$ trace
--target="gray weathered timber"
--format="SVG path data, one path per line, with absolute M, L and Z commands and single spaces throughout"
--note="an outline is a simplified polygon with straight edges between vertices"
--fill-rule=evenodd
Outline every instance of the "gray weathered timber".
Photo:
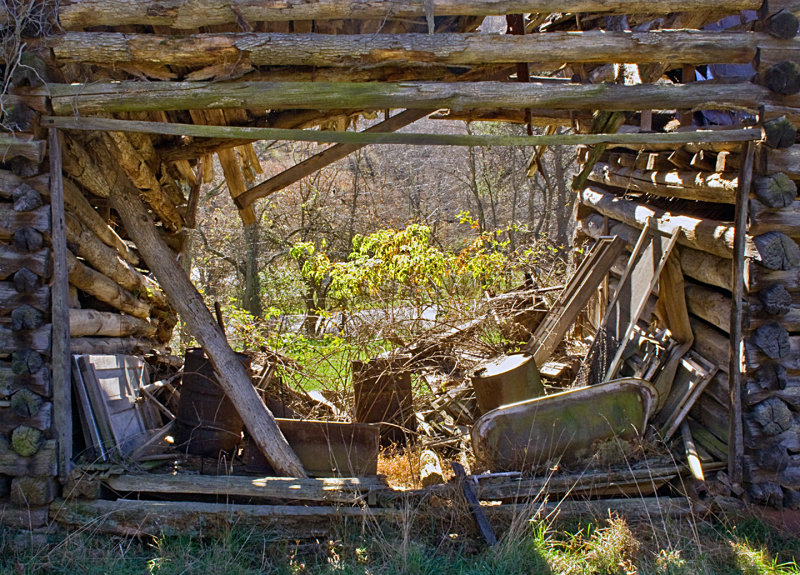
M 224 332 L 218 326 L 190 279 L 175 263 L 174 253 L 166 246 L 158 233 L 153 217 L 149 214 L 132 185 L 123 187 L 112 197 L 112 203 L 138 247 L 143 258 L 148 264 L 162 287 L 169 296 L 170 302 L 186 321 L 190 331 L 204 348 L 218 376 L 220 385 L 234 404 L 252 437 L 271 465 L 280 473 L 291 476 L 305 477 L 305 471 L 278 427 L 274 418 L 257 393 L 243 365 L 227 343 Z
M 48 136 L 50 151 L 50 194 L 52 218 L 53 278 L 52 283 L 51 314 L 53 324 L 52 349 L 53 400 L 55 408 L 55 431 L 58 441 L 59 476 L 64 480 L 69 475 L 72 465 L 72 399 L 69 319 L 69 286 L 68 279 L 65 212 L 60 135 L 58 129 L 50 129 Z
M 595 30 L 584 32 L 550 32 L 546 34 L 508 35 L 474 33 L 329 35 L 325 34 L 240 33 L 230 34 L 195 34 L 187 36 L 101 32 L 72 32 L 47 40 L 59 61 L 113 67 L 122 64 L 160 64 L 172 66 L 207 66 L 225 62 L 247 62 L 256 66 L 289 66 L 344 67 L 407 64 L 411 62 L 443 64 L 452 66 L 498 63 L 533 62 L 559 65 L 564 62 L 600 63 L 626 61 L 634 56 L 639 64 L 666 62 L 700 65 L 719 62 L 748 63 L 754 59 L 758 48 L 776 48 L 785 44 L 764 33 L 738 32 L 709 32 L 690 30 L 670 30 L 646 32 L 614 32 Z
M 23 134 L 17 135 L 2 133 L 0 136 L 0 157 L 6 160 L 16 157 L 22 157 L 37 163 L 41 162 L 44 157 L 46 147 L 44 140 L 34 140 L 32 136 Z
M 496 0 L 475 0 L 468 2 L 453 0 L 319 0 L 312 2 L 305 0 L 289 0 L 282 2 L 266 0 L 166 0 L 74 0 L 59 6 L 59 23 L 67 30 L 95 26 L 120 26 L 134 24 L 166 26 L 179 29 L 189 29 L 220 24 L 234 24 L 241 18 L 248 22 L 301 20 L 423 18 L 427 16 L 460 15 L 474 16 L 504 14 L 568 12 L 595 12 L 625 14 L 637 13 L 660 14 L 686 11 L 690 12 L 756 10 L 762 5 L 761 0 L 660 0 L 656 3 L 639 0 L 575 0 L 567 2 L 556 0 L 516 0 L 500 2 Z
M 101 337 L 112 337 L 116 338 L 129 336 L 149 338 L 155 336 L 156 326 L 141 318 L 109 312 L 103 312 L 91 309 L 69 309 L 69 332 L 72 337 L 84 337 L 88 336 Z
M 489 82 L 454 82 L 344 83 L 316 82 L 311 86 L 305 82 L 156 82 L 125 81 L 117 83 L 48 84 L 41 90 L 50 94 L 54 114 L 61 115 L 169 110 L 229 108 L 260 109 L 388 109 L 392 108 L 423 109 L 449 108 L 458 110 L 481 108 L 552 109 L 625 111 L 659 109 L 743 109 L 755 111 L 759 104 L 772 101 L 772 94 L 768 89 L 751 83 L 731 84 L 714 84 L 703 82 L 679 85 L 659 84 L 620 85 L 616 84 L 564 84 Z
M 41 118 L 42 125 L 70 130 L 99 131 L 118 131 L 199 137 L 216 137 L 282 140 L 348 144 L 352 145 L 387 144 L 466 146 L 587 145 L 602 143 L 622 143 L 630 145 L 641 145 L 655 143 L 671 145 L 692 143 L 758 141 L 762 139 L 763 134 L 760 128 L 746 128 L 730 130 L 696 130 L 684 132 L 656 133 L 614 133 L 534 135 L 530 136 L 408 133 L 396 133 L 366 130 L 357 132 L 263 128 L 138 121 L 103 118 L 78 118 L 52 116 Z

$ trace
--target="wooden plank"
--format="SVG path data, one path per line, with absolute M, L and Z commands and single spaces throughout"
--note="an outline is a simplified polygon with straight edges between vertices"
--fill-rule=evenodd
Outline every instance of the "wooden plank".
M 462 465 L 456 461 L 451 461 L 451 465 L 456 476 L 460 483 L 465 498 L 482 535 L 489 546 L 494 546 L 498 542 L 491 525 L 483 511 L 480 503 Z
M 77 0 L 59 8 L 59 23 L 67 30 L 99 26 L 121 26 L 133 24 L 165 26 L 180 29 L 190 29 L 221 24 L 237 24 L 240 18 L 246 22 L 342 19 L 374 19 L 380 21 L 396 18 L 425 18 L 429 16 L 516 14 L 528 13 L 595 12 L 617 14 L 666 14 L 685 11 L 700 12 L 714 11 L 737 12 L 741 10 L 759 10 L 761 0 L 694 0 L 681 2 L 674 0 L 662 0 L 656 3 L 646 3 L 641 0 L 616 0 L 612 2 L 597 0 L 573 0 L 566 2 L 555 0 L 516 0 L 499 3 L 495 0 L 475 0 L 468 2 L 453 0 L 438 0 L 429 3 L 422 0 L 399 2 L 392 0 L 373 0 L 369 2 L 355 2 L 351 0 L 289 0 L 279 4 L 266 0 L 236 0 L 230 2 L 219 0 L 181 0 L 171 3 L 170 9 L 165 9 L 163 2 L 152 0 L 133 2 L 112 2 L 108 0 Z
M 532 354 L 537 365 L 542 365 L 551 355 L 577 316 L 582 311 L 605 277 L 616 259 L 623 251 L 626 242 L 616 236 L 611 240 L 601 241 L 572 277 L 559 300 L 540 324 L 525 349 Z
M 51 317 L 53 322 L 51 359 L 53 380 L 53 402 L 55 410 L 54 426 L 58 442 L 59 475 L 62 480 L 67 479 L 72 467 L 72 410 L 69 314 L 69 286 L 68 279 L 65 212 L 60 134 L 57 129 L 50 129 L 48 139 L 50 150 L 50 197 L 52 213 L 52 228 L 51 241 L 53 249 L 53 268 Z
M 333 528 L 340 528 L 342 521 L 371 522 L 386 520 L 396 522 L 401 519 L 402 510 L 343 506 L 255 505 L 241 505 L 225 503 L 165 502 L 120 499 L 115 501 L 102 500 L 86 501 L 77 500 L 57 501 L 51 506 L 51 519 L 65 527 L 83 527 L 90 525 L 98 531 L 131 535 L 172 536 L 218 536 L 230 531 L 231 524 L 244 529 L 255 528 L 268 530 L 275 535 L 294 538 L 303 537 L 328 536 Z
M 695 354 L 690 352 L 688 356 L 683 358 L 675 376 L 672 389 L 662 410 L 653 420 L 664 440 L 668 440 L 679 429 L 680 425 L 694 404 L 703 392 L 717 371 L 717 367 Z
M 45 205 L 31 211 L 19 212 L 14 210 L 12 204 L 0 203 L 0 240 L 10 240 L 16 231 L 24 227 L 30 227 L 42 233 L 50 233 L 50 207 Z
M 314 82 L 312 91 L 307 82 L 157 82 L 123 81 L 115 83 L 94 82 L 87 84 L 49 84 L 41 89 L 42 94 L 50 93 L 54 113 L 59 116 L 87 115 L 101 113 L 171 110 L 240 108 L 249 109 L 297 109 L 334 110 L 346 108 L 371 110 L 392 108 L 421 109 L 537 108 L 556 109 L 626 111 L 649 109 L 669 109 L 678 106 L 697 109 L 753 109 L 763 102 L 772 102 L 773 96 L 768 89 L 751 83 L 731 84 L 694 83 L 686 85 L 660 84 L 619 85 L 615 84 L 573 84 L 488 82 L 418 82 L 384 83 Z M 362 141 L 372 139 L 361 133 Z
M 71 369 L 72 386 L 77 402 L 76 408 L 87 449 L 93 451 L 92 456 L 99 461 L 108 461 L 107 447 L 103 439 L 103 432 L 108 430 L 107 426 L 102 432 L 100 425 L 92 407 L 87 388 L 77 361 L 76 356 L 72 356 Z
M 611 143 L 633 145 L 657 144 L 674 145 L 695 142 L 729 142 L 761 140 L 763 132 L 758 128 L 745 128 L 722 131 L 701 130 L 663 133 L 549 134 L 533 136 L 400 133 L 369 131 L 357 132 L 247 127 L 138 121 L 107 118 L 76 118 L 56 116 L 41 117 L 42 125 L 68 130 L 91 131 L 119 131 L 205 138 L 227 138 L 257 140 L 283 140 L 366 145 L 371 144 L 439 145 L 452 146 L 497 146 L 584 145 Z M 491 84 L 491 82 L 480 82 L 475 85 Z M 519 84 L 530 86 L 534 84 Z
M 728 474 L 731 481 L 736 484 L 742 481 L 744 462 L 744 455 L 742 413 L 742 388 L 744 384 L 743 363 L 744 345 L 742 324 L 745 292 L 744 277 L 748 208 L 748 203 L 754 168 L 755 148 L 751 143 L 745 143 L 742 148 L 741 155 L 744 159 L 739 172 L 740 185 L 737 195 L 734 222 L 734 240 L 732 266 L 732 285 L 731 289 L 733 304 L 730 317 L 730 357 L 729 362 L 730 404 L 729 434 L 728 443 L 729 447 Z
M 377 478 L 311 478 L 251 477 L 228 475 L 223 476 L 185 475 L 133 475 L 127 474 L 107 478 L 102 481 L 111 489 L 122 494 L 131 492 L 169 494 L 217 495 L 262 498 L 295 501 L 320 501 L 347 504 L 363 503 L 370 492 L 387 488 L 385 480 Z

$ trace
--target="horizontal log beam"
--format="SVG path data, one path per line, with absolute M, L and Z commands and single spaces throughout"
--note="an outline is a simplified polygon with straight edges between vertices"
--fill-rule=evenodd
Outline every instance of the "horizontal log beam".
M 0 317 L 9 315 L 13 309 L 25 304 L 30 305 L 35 308 L 44 311 L 49 311 L 50 299 L 50 288 L 46 285 L 41 286 L 32 293 L 21 293 L 16 290 L 12 282 L 8 281 L 0 281 Z
M 150 314 L 151 306 L 120 286 L 115 281 L 78 260 L 71 252 L 67 252 L 67 267 L 69 283 L 80 290 L 117 309 L 138 318 L 147 318 Z
M 71 337 L 83 337 L 87 336 L 116 338 L 132 336 L 149 338 L 155 335 L 156 327 L 144 319 L 108 312 L 102 312 L 91 309 L 69 309 L 69 328 Z
M 121 338 L 109 337 L 78 337 L 70 339 L 70 350 L 72 354 L 133 355 L 147 355 L 153 352 L 153 350 L 162 350 L 162 347 L 155 342 L 150 340 L 131 337 Z
M 151 25 L 187 29 L 224 24 L 237 24 L 241 19 L 248 22 L 341 19 L 376 19 L 380 21 L 395 18 L 425 18 L 429 16 L 474 16 L 527 13 L 578 12 L 667 14 L 674 12 L 690 12 L 757 10 L 761 5 L 761 0 L 663 0 L 647 3 L 640 0 L 575 0 L 568 2 L 556 0 L 516 0 L 504 2 L 493 0 L 477 0 L 466 2 L 455 0 L 413 0 L 406 2 L 391 0 L 354 1 L 350 0 L 289 0 L 277 3 L 270 0 L 170 0 L 122 1 L 100 0 L 74 0 L 59 6 L 59 21 L 62 27 L 68 30 L 94 26 Z
M 639 64 L 669 62 L 674 64 L 745 63 L 753 61 L 759 48 L 775 51 L 785 43 L 763 33 L 669 30 L 646 32 L 611 32 L 595 30 L 584 32 L 549 32 L 545 34 L 509 35 L 475 33 L 330 35 L 326 34 L 241 33 L 235 34 L 197 34 L 181 36 L 103 32 L 70 32 L 47 41 L 59 61 L 115 67 L 120 65 L 153 64 L 190 67 L 245 62 L 255 66 L 289 66 L 342 67 L 406 64 L 413 62 L 454 66 L 524 62 L 550 63 L 578 62 L 595 63 L 622 62 L 634 57 Z
M 591 181 L 632 191 L 639 192 L 665 197 L 672 197 L 700 201 L 730 204 L 735 203 L 735 193 L 738 186 L 738 177 L 714 172 L 662 171 L 651 171 L 614 166 L 604 163 L 597 163 L 587 177 Z
M 511 108 L 627 111 L 661 109 L 730 109 L 755 111 L 759 105 L 773 100 L 769 89 L 751 83 L 725 84 L 698 82 L 687 84 L 644 84 L 634 85 L 604 84 L 571 84 L 492 82 L 467 82 L 335 83 L 317 82 L 312 87 L 306 82 L 156 82 L 124 81 L 112 83 L 66 84 L 49 84 L 40 89 L 43 94 L 50 94 L 54 114 L 66 116 L 124 112 L 199 109 L 306 109 L 325 110 L 347 108 L 374 110 L 402 107 L 409 109 L 438 109 Z
M 253 140 L 282 140 L 361 145 L 379 144 L 433 145 L 456 146 L 524 146 L 553 145 L 589 145 L 603 143 L 645 144 L 654 142 L 676 145 L 695 142 L 724 141 L 757 141 L 762 139 L 763 133 L 760 128 L 746 128 L 722 131 L 714 130 L 697 130 L 682 132 L 655 133 L 561 134 L 525 136 L 499 135 L 397 133 L 372 131 L 351 132 L 240 127 L 124 120 L 92 117 L 80 118 L 49 116 L 41 118 L 42 125 L 67 130 L 98 131 L 102 130 L 126 132 L 151 133 L 180 136 L 205 137 L 249 138 Z
M 49 233 L 50 229 L 50 207 L 46 205 L 42 206 L 30 211 L 19 212 L 14 210 L 11 204 L 2 203 L 0 206 L 0 239 L 5 240 L 9 240 L 14 234 L 18 230 L 25 227 L 29 227 L 44 233 Z
M 0 396 L 8 397 L 20 389 L 26 389 L 45 397 L 49 396 L 51 391 L 50 369 L 40 369 L 34 374 L 15 374 L 11 367 L 4 363 L 0 365 Z
M 39 164 L 44 158 L 46 151 L 46 142 L 43 140 L 37 140 L 28 135 L 14 135 L 6 133 L 0 133 L 0 156 L 4 161 L 16 157 L 22 157 Z
M 26 349 L 31 349 L 38 352 L 49 352 L 51 343 L 51 325 L 48 324 L 34 330 L 25 332 L 15 332 L 0 326 L 0 354 L 3 354 Z
M 40 277 L 44 278 L 49 277 L 50 271 L 50 251 L 47 247 L 35 252 L 22 252 L 11 246 L 4 246 L 0 245 L 0 280 L 6 279 L 12 276 L 22 268 L 26 268 Z
M 759 210 L 758 207 L 751 206 L 749 233 L 753 234 L 759 234 L 771 231 L 776 231 L 784 233 L 794 239 L 800 239 L 800 200 L 796 200 L 787 207 L 772 210 L 768 209 Z

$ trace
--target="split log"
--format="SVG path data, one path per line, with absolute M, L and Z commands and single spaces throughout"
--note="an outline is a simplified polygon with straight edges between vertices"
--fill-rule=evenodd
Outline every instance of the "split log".
M 90 309 L 69 309 L 69 328 L 71 337 L 99 336 L 117 338 L 132 336 L 148 338 L 154 336 L 156 331 L 155 326 L 143 319 L 131 316 L 107 312 L 102 312 Z
M 797 185 L 785 174 L 781 173 L 777 173 L 769 176 L 755 178 L 753 190 L 754 196 L 768 208 L 777 208 L 788 207 L 795 201 L 797 194 Z
M 127 262 L 112 248 L 102 242 L 74 216 L 67 214 L 66 223 L 68 241 L 77 249 L 77 255 L 83 258 L 92 265 L 95 269 L 116 282 L 123 288 L 146 299 L 150 300 L 163 307 L 168 306 L 166 298 L 156 282 L 142 274 Z
M 800 238 L 800 200 L 796 200 L 783 209 L 770 209 L 756 200 L 751 202 L 750 215 L 750 223 L 749 232 L 753 235 L 762 234 L 768 232 L 781 232 L 792 238 Z
M 752 408 L 750 414 L 753 419 L 760 425 L 764 434 L 771 436 L 777 435 L 789 430 L 795 425 L 794 418 L 790 409 L 784 402 L 777 398 L 773 397 L 762 402 Z
M 777 231 L 770 231 L 753 237 L 752 242 L 754 249 L 750 254 L 753 259 L 759 262 L 766 268 L 776 270 L 784 270 L 793 269 L 800 266 L 800 247 L 795 241 L 785 234 Z
M 18 134 L 0 133 L 0 156 L 6 161 L 13 158 L 20 157 L 27 159 L 37 164 L 43 161 L 46 151 L 46 144 L 44 140 L 36 140 L 31 134 Z
M 35 415 L 23 417 L 19 415 L 9 408 L 0 408 L 0 433 L 9 433 L 22 426 L 40 431 L 46 431 L 50 429 L 52 422 L 52 418 L 53 412 L 52 407 L 52 403 L 46 401 Z
M 45 310 L 49 308 L 50 300 L 50 290 L 49 286 L 40 286 L 34 291 L 30 293 L 21 293 L 16 290 L 12 282 L 0 282 L 0 317 L 7 315 L 12 310 L 24 304 L 30 305 L 40 310 Z
M 779 48 L 781 43 L 764 33 L 740 32 L 727 33 L 679 30 L 666 30 L 643 32 L 617 32 L 596 30 L 584 32 L 549 32 L 545 34 L 509 35 L 472 33 L 402 34 L 293 34 L 270 33 L 200 34 L 184 36 L 103 32 L 71 32 L 53 37 L 47 41 L 59 61 L 112 67 L 157 64 L 168 66 L 205 67 L 223 62 L 265 66 L 353 67 L 416 62 L 452 66 L 462 66 L 499 63 L 535 62 L 543 69 L 569 62 L 599 63 L 614 62 L 634 54 L 639 64 L 667 62 L 701 65 L 718 62 L 749 63 L 755 59 L 757 49 Z
M 592 181 L 630 191 L 635 191 L 659 196 L 720 203 L 733 204 L 738 183 L 738 178 L 719 173 L 666 171 L 649 171 L 619 167 L 613 167 L 605 163 L 597 163 L 587 178 Z
M 49 396 L 51 391 L 50 378 L 50 372 L 46 369 L 40 369 L 34 374 L 17 374 L 11 369 L 10 365 L 4 362 L 0 367 L 0 396 L 10 396 L 22 389 L 26 389 L 35 393 L 41 396 Z
M 766 87 L 773 92 L 782 95 L 792 95 L 800 92 L 800 66 L 795 62 L 787 60 L 774 64 L 764 73 L 763 82 Z
M 21 457 L 11 449 L 11 445 L 4 438 L 0 438 L 0 474 L 15 476 L 56 476 L 57 470 L 56 440 L 45 440 L 33 457 Z
M 314 83 L 314 90 L 309 90 L 307 82 L 239 82 L 233 83 L 124 81 L 115 83 L 67 84 L 49 84 L 44 89 L 50 94 L 54 114 L 63 116 L 140 111 L 237 108 L 252 109 L 304 109 L 327 110 L 344 108 L 373 110 L 394 108 L 399 105 L 408 109 L 433 109 L 444 108 L 469 109 L 493 107 L 522 109 L 529 108 L 624 111 L 683 108 L 702 109 L 754 109 L 760 103 L 771 99 L 771 91 L 751 83 L 729 85 L 700 82 L 685 85 L 651 84 L 628 85 L 608 84 L 597 85 L 491 82 L 470 83 L 466 82 L 440 83 L 427 82 L 379 83 Z
M 11 330 L 14 332 L 25 332 L 39 328 L 44 324 L 45 318 L 44 312 L 28 304 L 23 304 L 12 311 L 10 315 L 11 319 Z
M 186 274 L 176 267 L 173 254 L 159 236 L 152 217 L 148 214 L 137 193 L 129 187 L 122 187 L 112 199 L 113 204 L 144 258 L 170 296 L 170 300 L 187 323 L 190 331 L 202 345 L 217 373 L 220 385 L 234 404 L 250 434 L 268 461 L 278 472 L 293 476 L 305 477 L 305 473 L 302 466 L 280 431 L 274 418 L 259 397 L 239 359 L 229 346 L 222 331 L 217 324 L 197 291 Z
M 765 135 L 764 143 L 771 148 L 786 148 L 794 145 L 797 134 L 797 130 L 790 120 L 784 116 L 771 119 L 766 121 L 762 124 Z
M 24 227 L 30 227 L 40 232 L 49 233 L 50 229 L 50 206 L 42 206 L 32 211 L 22 212 L 15 211 L 9 204 L 2 203 L 0 206 L 0 240 L 10 240 L 13 236 L 15 231 Z
M 47 505 L 53 501 L 59 493 L 60 489 L 59 485 L 53 477 L 35 477 L 27 476 L 25 477 L 16 477 L 12 480 L 10 496 L 11 503 L 21 506 L 35 507 Z
M 389 0 L 375 0 L 368 2 L 354 2 L 350 0 L 323 0 L 310 3 L 304 0 L 290 0 L 277 5 L 270 1 L 250 1 L 236 0 L 233 4 L 218 0 L 180 1 L 165 9 L 164 4 L 153 0 L 131 3 L 120 3 L 107 0 L 79 0 L 59 7 L 59 22 L 64 29 L 71 30 L 99 26 L 121 26 L 135 24 L 159 26 L 181 29 L 191 29 L 222 24 L 237 24 L 242 21 L 247 22 L 342 19 L 374 19 L 380 21 L 397 18 L 423 18 L 448 15 L 483 16 L 489 14 L 505 14 L 571 12 L 592 12 L 626 14 L 646 12 L 650 14 L 664 14 L 687 11 L 698 12 L 715 11 L 736 12 L 747 9 L 758 10 L 762 3 L 758 0 L 722 0 L 663 1 L 644 6 L 640 0 L 618 0 L 611 2 L 596 0 L 576 0 L 566 3 L 555 0 L 516 0 L 499 4 L 494 0 L 463 2 L 452 0 L 438 0 L 430 5 L 420 0 L 399 3 Z
M 139 259 L 134 250 L 111 229 L 88 201 L 76 185 L 70 180 L 65 178 L 63 182 L 65 207 L 74 215 L 105 244 L 113 248 L 131 265 L 139 265 Z
M 50 250 L 45 248 L 36 252 L 27 253 L 22 252 L 10 246 L 4 246 L 0 245 L 0 280 L 6 279 L 15 274 L 24 268 L 39 277 L 48 277 L 50 270 Z
M 39 352 L 26 348 L 12 353 L 11 370 L 16 375 L 38 374 L 38 372 L 44 368 L 44 360 Z
M 67 269 L 70 284 L 121 311 L 138 318 L 146 318 L 150 316 L 151 306 L 123 288 L 111 279 L 99 272 L 81 263 L 75 256 L 67 252 Z
M 38 251 L 44 247 L 44 237 L 42 233 L 30 227 L 24 227 L 14 232 L 12 244 L 21 251 L 28 252 Z
M 48 324 L 30 332 L 15 332 L 6 328 L 0 327 L 0 352 L 19 351 L 25 349 L 31 349 L 40 352 L 49 352 L 51 341 L 51 326 Z
M 44 202 L 40 193 L 29 185 L 22 183 L 12 192 L 13 206 L 15 211 L 21 212 L 32 211 L 42 206 Z
M 768 174 L 782 172 L 794 180 L 800 179 L 800 145 L 795 145 L 789 148 L 777 149 L 763 148 L 761 162 L 756 162 L 760 169 L 759 173 Z

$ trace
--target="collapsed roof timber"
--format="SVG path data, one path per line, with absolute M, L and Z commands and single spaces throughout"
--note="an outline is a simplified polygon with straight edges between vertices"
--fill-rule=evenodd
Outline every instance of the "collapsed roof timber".
M 707 479 L 710 488 L 778 506 L 800 504 L 800 362 L 798 208 L 800 93 L 797 3 L 748 0 L 435 2 L 353 1 L 143 1 L 74 0 L 60 3 L 55 14 L 20 8 L 0 15 L 5 41 L 5 81 L 0 188 L 0 412 L 0 474 L 11 479 L 11 505 L 38 505 L 43 517 L 69 476 L 73 488 L 91 474 L 87 466 L 73 472 L 73 409 L 81 414 L 83 441 L 110 459 L 107 440 L 129 456 L 140 456 L 163 440 L 162 413 L 127 414 L 147 441 L 134 443 L 105 406 L 103 378 L 115 380 L 121 402 L 171 386 L 142 381 L 142 356 L 164 348 L 180 314 L 207 355 L 253 446 L 278 474 L 302 479 L 311 471 L 289 436 L 289 423 L 278 424 L 189 278 L 173 264 L 182 247 L 181 230 L 193 224 L 203 169 L 216 153 L 244 224 L 254 225 L 254 203 L 368 144 L 397 140 L 411 144 L 490 145 L 585 144 L 573 187 L 578 199 L 578 236 L 598 244 L 547 312 L 529 316 L 523 393 L 511 397 L 550 407 L 554 423 L 582 401 L 544 396 L 527 363 L 541 369 L 590 298 L 605 310 L 589 320 L 597 335 L 590 353 L 609 352 L 610 363 L 581 376 L 597 386 L 574 390 L 596 404 L 629 405 L 617 431 L 651 422 L 665 437 L 681 432 L 693 476 Z M 226 491 L 238 497 L 370 504 L 351 512 L 393 518 L 397 492 L 375 479 L 304 479 L 290 497 L 282 479 L 226 480 Z M 390 134 L 424 117 L 569 126 L 571 135 L 497 139 Z M 248 189 L 241 171 L 259 162 L 251 143 L 265 137 L 336 142 L 331 148 Z M 505 431 L 527 416 L 517 404 L 486 413 L 472 428 L 474 446 L 495 470 L 527 467 L 501 446 L 514 434 L 492 437 L 486 419 Z M 119 492 L 218 493 L 219 482 L 121 474 L 100 480 Z M 146 532 L 167 518 L 126 501 L 59 501 L 53 505 L 64 522 L 76 521 L 83 511 L 125 515 Z M 577 485 L 570 475 L 548 480 L 550 489 L 597 496 L 642 489 L 644 475 L 633 470 L 597 474 Z M 478 497 L 498 501 L 538 492 L 547 482 L 533 475 L 502 488 L 479 484 Z M 377 387 L 386 377 L 370 372 L 377 363 L 388 369 L 393 386 L 411 368 L 394 358 L 375 358 L 364 370 L 364 380 Z M 362 133 L 329 130 L 381 110 L 397 111 Z M 511 34 L 488 34 L 478 30 L 486 15 L 505 15 Z M 256 515 L 238 509 L 249 521 L 285 520 L 286 508 L 263 508 Z M 645 477 L 653 491 L 687 470 L 670 468 Z M 97 309 L 70 306 L 70 289 L 92 297 Z M 494 394 L 478 395 L 482 412 L 507 404 Z M 512 439 L 517 449 L 534 449 L 531 432 Z M 326 517 L 329 509 L 303 507 L 304 517 Z M 381 422 L 389 416 L 365 411 L 356 418 Z M 622 373 L 635 377 L 607 388 L 606 380 Z M 119 215 L 121 226 L 110 227 L 109 206 Z M 462 396 L 444 402 L 462 413 Z M 607 278 L 619 289 L 597 291 Z M 505 296 L 527 302 L 531 291 Z M 476 390 L 492 370 L 474 376 Z M 457 343 L 458 330 L 437 340 Z M 653 313 L 659 329 L 645 328 Z M 130 529 L 120 521 L 107 528 Z

